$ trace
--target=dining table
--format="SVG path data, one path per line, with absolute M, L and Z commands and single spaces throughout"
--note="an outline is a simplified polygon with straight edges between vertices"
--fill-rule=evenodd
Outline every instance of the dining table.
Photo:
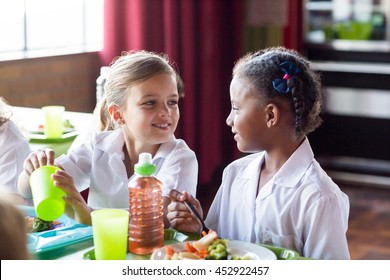
M 32 259 L 37 260 L 95 260 L 95 255 L 93 237 L 93 229 L 91 225 L 81 224 L 64 214 L 54 221 L 50 227 L 42 231 L 34 231 L 34 226 L 30 228 L 28 221 L 37 217 L 34 206 L 24 205 L 18 205 L 19 210 L 25 215 L 27 226 L 31 231 L 27 234 L 27 246 Z M 290 249 L 274 246 L 270 244 L 259 244 L 234 240 L 226 240 L 231 251 L 232 255 L 237 253 L 242 256 L 250 256 L 251 259 L 269 259 L 288 260 L 298 260 L 309 259 L 300 256 L 298 252 Z M 183 232 L 178 231 L 172 228 L 168 228 L 164 230 L 164 246 L 169 245 L 173 247 L 184 249 L 186 242 L 193 242 L 202 238 L 202 234 Z M 150 260 L 152 255 L 139 255 L 128 252 L 126 256 L 126 260 Z M 164 259 L 165 251 L 165 247 L 158 249 L 159 253 L 159 259 Z
M 49 250 L 45 251 L 32 253 L 33 259 L 44 260 L 95 260 L 93 238 L 92 236 L 85 240 L 69 245 L 62 246 L 53 250 Z M 173 229 L 165 229 L 165 236 L 164 245 L 168 245 L 191 240 L 196 240 L 201 236 L 194 234 L 184 234 L 177 231 Z M 128 252 L 126 258 L 128 260 L 149 260 L 151 255 L 139 255 Z
M 31 254 L 33 259 L 40 260 L 95 260 L 93 238 L 91 234 L 90 238 L 68 245 L 60 246 L 56 249 L 39 252 L 32 252 Z M 190 241 L 198 240 L 202 236 L 192 233 L 183 233 L 173 229 L 165 229 L 164 245 L 172 245 Z M 259 244 L 250 244 L 256 246 L 261 246 L 273 252 L 276 256 L 276 260 L 305 260 L 310 259 L 300 256 L 296 251 L 271 245 Z M 126 256 L 126 260 L 150 260 L 152 255 L 139 255 L 128 252 Z
M 94 253 L 93 234 L 91 226 L 81 225 L 64 215 L 60 219 L 64 226 L 63 228 L 52 230 L 51 233 L 28 233 L 28 245 L 32 260 L 94 260 Z M 48 139 L 41 133 L 37 133 L 37 127 L 44 123 L 44 115 L 42 109 L 38 108 L 22 107 L 12 107 L 12 115 L 11 119 L 15 122 L 23 134 L 28 138 L 31 149 L 36 150 L 42 148 L 51 148 L 56 152 L 56 156 L 66 153 L 77 137 L 84 135 L 97 128 L 98 120 L 96 116 L 92 113 L 64 111 L 63 120 L 69 121 L 72 125 L 74 129 L 68 132 L 64 132 L 63 137 L 56 139 Z M 164 245 L 168 245 L 192 241 L 199 239 L 202 235 L 190 233 L 184 233 L 171 229 L 165 229 Z M 286 260 L 307 259 L 299 255 L 296 251 L 267 244 L 254 244 L 257 246 L 261 246 L 273 252 L 278 260 Z M 151 255 L 139 255 L 128 252 L 126 258 L 128 260 L 146 260 L 150 259 Z M 35 215 L 33 206 L 20 206 L 22 211 L 31 216 Z
M 28 139 L 30 147 L 32 151 L 44 148 L 50 148 L 54 150 L 57 157 L 66 153 L 78 135 L 87 133 L 92 129 L 97 129 L 98 119 L 93 113 L 68 111 L 66 109 L 63 114 L 63 121 L 68 123 L 71 127 L 64 128 L 63 136 L 58 138 L 47 138 L 44 134 L 41 128 L 45 124 L 43 110 L 39 108 L 13 106 L 10 108 L 11 114 L 11 119 L 17 126 L 24 136 Z

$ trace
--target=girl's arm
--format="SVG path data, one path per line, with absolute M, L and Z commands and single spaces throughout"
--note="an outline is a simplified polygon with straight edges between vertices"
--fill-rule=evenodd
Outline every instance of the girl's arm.
M 90 213 L 94 210 L 90 207 L 89 207 L 80 193 L 76 188 L 74 184 L 73 178 L 66 172 L 62 170 L 59 170 L 54 174 L 52 176 L 55 185 L 63 190 L 67 194 L 64 198 L 66 205 L 66 210 L 65 208 L 66 215 L 73 219 L 82 224 L 86 224 L 91 225 L 91 217 Z
M 32 193 L 31 188 L 29 184 L 29 180 L 30 174 L 27 174 L 26 170 L 23 170 L 19 176 L 18 181 L 18 191 L 21 196 L 26 199 L 32 199 Z
M 168 211 L 168 206 L 172 201 L 169 192 L 171 190 L 175 190 L 178 192 L 185 192 L 195 197 L 197 184 L 198 170 L 198 163 L 194 152 L 188 148 L 180 147 L 169 154 L 166 158 L 162 167 L 156 176 L 164 185 L 163 193 L 164 215 L 164 222 L 165 228 L 169 228 L 172 225 L 167 217 Z

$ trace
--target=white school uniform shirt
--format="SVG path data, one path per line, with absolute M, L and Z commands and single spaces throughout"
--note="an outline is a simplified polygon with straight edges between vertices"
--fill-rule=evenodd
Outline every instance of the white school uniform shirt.
M 129 205 L 129 200 L 128 183 L 135 175 L 128 179 L 126 168 L 123 162 L 124 158 L 123 145 L 124 147 L 124 137 L 120 128 L 113 131 L 101 132 L 91 132 L 89 138 L 83 143 L 74 148 L 66 155 L 62 155 L 56 160 L 63 168 L 68 173 L 72 176 L 76 187 L 79 192 L 89 188 L 88 201 L 88 205 L 95 209 L 102 208 L 119 208 L 128 209 Z M 198 163 L 194 152 L 189 148 L 185 142 L 172 136 L 168 142 L 162 144 L 153 159 L 153 163 L 157 166 L 155 175 L 163 184 L 163 196 L 168 196 L 169 190 L 174 189 L 181 191 L 186 191 L 195 196 L 197 183 L 198 171 Z
M 314 158 L 308 139 L 306 138 L 300 146 L 267 184 L 262 187 L 257 195 L 260 168 L 264 160 L 264 152 L 249 155 L 235 161 L 225 168 L 221 185 L 211 206 L 205 223 L 223 238 L 273 245 L 295 250 L 302 256 L 320 259 L 350 259 L 346 235 L 349 212 L 349 199 L 329 177 Z
M 17 182 L 19 175 L 23 170 L 23 165 L 24 161 L 28 156 L 31 152 L 31 150 L 28 141 L 22 134 L 17 127 L 13 121 L 9 120 L 0 126 L 0 190 L 7 193 L 18 193 Z

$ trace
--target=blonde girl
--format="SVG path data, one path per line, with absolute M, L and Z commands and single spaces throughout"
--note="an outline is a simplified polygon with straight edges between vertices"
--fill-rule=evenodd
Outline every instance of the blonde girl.
M 179 95 L 177 87 L 178 79 L 175 71 L 166 56 L 144 51 L 125 53 L 113 61 L 105 85 L 105 95 L 101 104 L 101 126 L 102 132 L 91 133 L 87 139 L 67 154 L 56 159 L 52 150 L 44 150 L 33 153 L 25 162 L 25 169 L 20 179 L 19 189 L 22 194 L 27 196 L 31 193 L 26 180 L 34 169 L 40 166 L 54 163 L 62 169 L 53 176 L 56 184 L 67 193 L 65 200 L 68 204 L 67 211 L 68 215 L 83 223 L 90 224 L 90 213 L 93 209 L 104 208 L 129 208 L 128 183 L 134 174 L 134 164 L 138 162 L 139 154 L 145 152 L 152 153 L 153 161 L 157 166 L 156 176 L 164 183 L 164 212 L 170 202 L 168 195 L 170 188 L 185 191 L 195 195 L 196 191 L 198 167 L 196 156 L 183 140 L 175 138 L 174 134 L 180 117 L 178 104 L 179 100 Z M 87 204 L 79 193 L 85 189 L 89 189 Z M 169 227 L 169 223 L 164 214 L 165 226 Z

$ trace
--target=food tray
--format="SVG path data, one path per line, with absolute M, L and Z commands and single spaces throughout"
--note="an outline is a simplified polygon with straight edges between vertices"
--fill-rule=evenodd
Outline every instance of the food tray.
M 92 227 L 87 225 L 79 224 L 74 220 L 63 214 L 58 220 L 62 223 L 62 227 L 58 227 L 53 229 L 40 232 L 36 232 L 28 233 L 27 243 L 28 249 L 31 253 L 38 253 L 45 252 L 65 247 L 69 245 L 77 243 L 86 240 L 93 238 Z M 18 206 L 18 208 L 24 212 L 26 216 L 35 217 L 36 215 L 35 211 L 33 207 L 25 206 Z

